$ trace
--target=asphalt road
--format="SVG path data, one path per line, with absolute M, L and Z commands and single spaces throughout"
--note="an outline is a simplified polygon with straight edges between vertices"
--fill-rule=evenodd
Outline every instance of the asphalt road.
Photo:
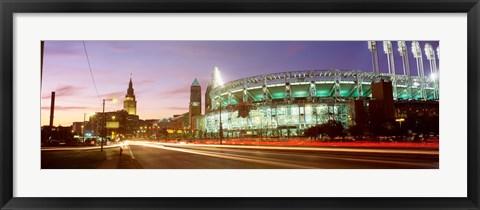
M 240 146 L 190 145 L 153 143 L 131 142 L 126 148 L 125 152 L 129 152 L 142 167 L 146 169 L 289 169 L 373 169 L 439 169 L 439 159 L 438 150 L 413 149 L 409 148 L 407 149 L 397 148 L 393 149 L 377 148 L 340 148 L 334 147 L 312 148 Z

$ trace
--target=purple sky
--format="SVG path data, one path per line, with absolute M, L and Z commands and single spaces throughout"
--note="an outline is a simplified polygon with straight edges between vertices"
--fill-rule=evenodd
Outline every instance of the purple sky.
M 44 63 L 42 83 L 42 125 L 47 125 L 49 120 L 50 96 L 52 91 L 56 91 L 56 100 L 54 125 L 70 125 L 75 121 L 83 121 L 84 113 L 92 113 L 101 111 L 101 98 L 118 98 L 117 103 L 106 103 L 106 111 L 119 110 L 123 108 L 123 103 L 131 73 L 137 101 L 137 113 L 141 119 L 155 119 L 167 117 L 188 111 L 189 95 L 189 87 L 196 77 L 202 86 L 202 98 L 214 66 L 219 67 L 222 80 L 226 82 L 244 77 L 268 73 L 300 70 L 335 69 L 372 71 L 371 58 L 366 41 L 89 41 L 85 42 L 94 78 L 100 98 L 97 96 L 90 73 L 82 41 L 46 41 L 44 51 Z M 382 72 L 388 72 L 386 56 L 381 42 L 377 42 L 379 49 L 380 68 Z M 403 73 L 401 58 L 397 50 L 397 41 L 393 42 L 397 75 Z M 407 41 L 412 76 L 417 74 L 416 64 L 410 49 L 411 43 Z M 436 49 L 438 41 L 421 41 L 422 52 L 426 42 L 430 43 Z M 430 75 L 430 68 L 424 54 L 425 75 Z

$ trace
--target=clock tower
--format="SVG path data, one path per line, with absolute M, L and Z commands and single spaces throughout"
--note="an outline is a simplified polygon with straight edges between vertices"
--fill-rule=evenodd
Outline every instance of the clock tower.
M 196 78 L 195 79 L 192 84 L 190 90 L 190 95 L 189 114 L 189 118 L 190 126 L 192 131 L 195 130 L 195 121 L 194 117 L 200 115 L 201 115 L 201 87 L 199 83 Z
M 136 110 L 137 102 L 135 97 L 134 92 L 132 81 L 132 80 L 130 77 L 129 86 L 127 90 L 127 93 L 124 100 L 124 110 L 126 110 L 127 111 L 129 115 L 136 115 Z

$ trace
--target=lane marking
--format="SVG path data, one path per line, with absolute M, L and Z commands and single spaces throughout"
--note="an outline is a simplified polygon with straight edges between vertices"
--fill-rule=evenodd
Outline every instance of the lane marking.
M 132 159 L 136 159 L 135 158 L 130 148 L 130 146 L 128 146 L 128 149 Z

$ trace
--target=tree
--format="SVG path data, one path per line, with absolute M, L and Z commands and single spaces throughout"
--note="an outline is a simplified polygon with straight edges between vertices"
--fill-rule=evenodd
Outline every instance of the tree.
M 349 127 L 348 132 L 351 136 L 356 137 L 356 138 L 363 135 L 364 134 L 363 131 L 363 127 L 358 125 L 353 125 Z
M 401 136 L 407 136 L 409 132 L 409 131 L 413 131 L 414 133 L 417 128 L 416 122 L 411 120 L 411 119 L 406 118 L 401 122 L 400 126 L 400 122 L 396 122 L 393 120 L 388 120 L 380 121 L 376 123 L 372 123 L 368 129 L 371 134 L 373 134 L 376 139 L 381 141 L 382 140 L 386 139 L 392 141 L 396 139 Z M 382 138 L 377 138 L 380 137 Z
M 166 128 L 163 128 L 159 130 L 159 135 L 162 137 L 160 138 L 165 138 L 166 139 L 168 135 L 168 132 Z
M 304 131 L 304 135 L 305 137 L 314 138 L 312 139 L 317 140 L 318 135 L 319 135 L 318 131 L 318 127 L 316 126 L 308 128 Z
M 344 136 L 344 128 L 340 121 L 331 120 L 324 124 L 321 125 L 322 127 L 321 131 L 332 139 L 333 139 L 338 136 Z
M 316 140 L 319 135 L 321 134 L 329 136 L 332 139 L 338 136 L 344 136 L 344 128 L 340 121 L 331 120 L 327 122 L 327 123 L 314 126 L 309 128 L 304 131 L 304 136 L 309 137 L 310 137 Z

